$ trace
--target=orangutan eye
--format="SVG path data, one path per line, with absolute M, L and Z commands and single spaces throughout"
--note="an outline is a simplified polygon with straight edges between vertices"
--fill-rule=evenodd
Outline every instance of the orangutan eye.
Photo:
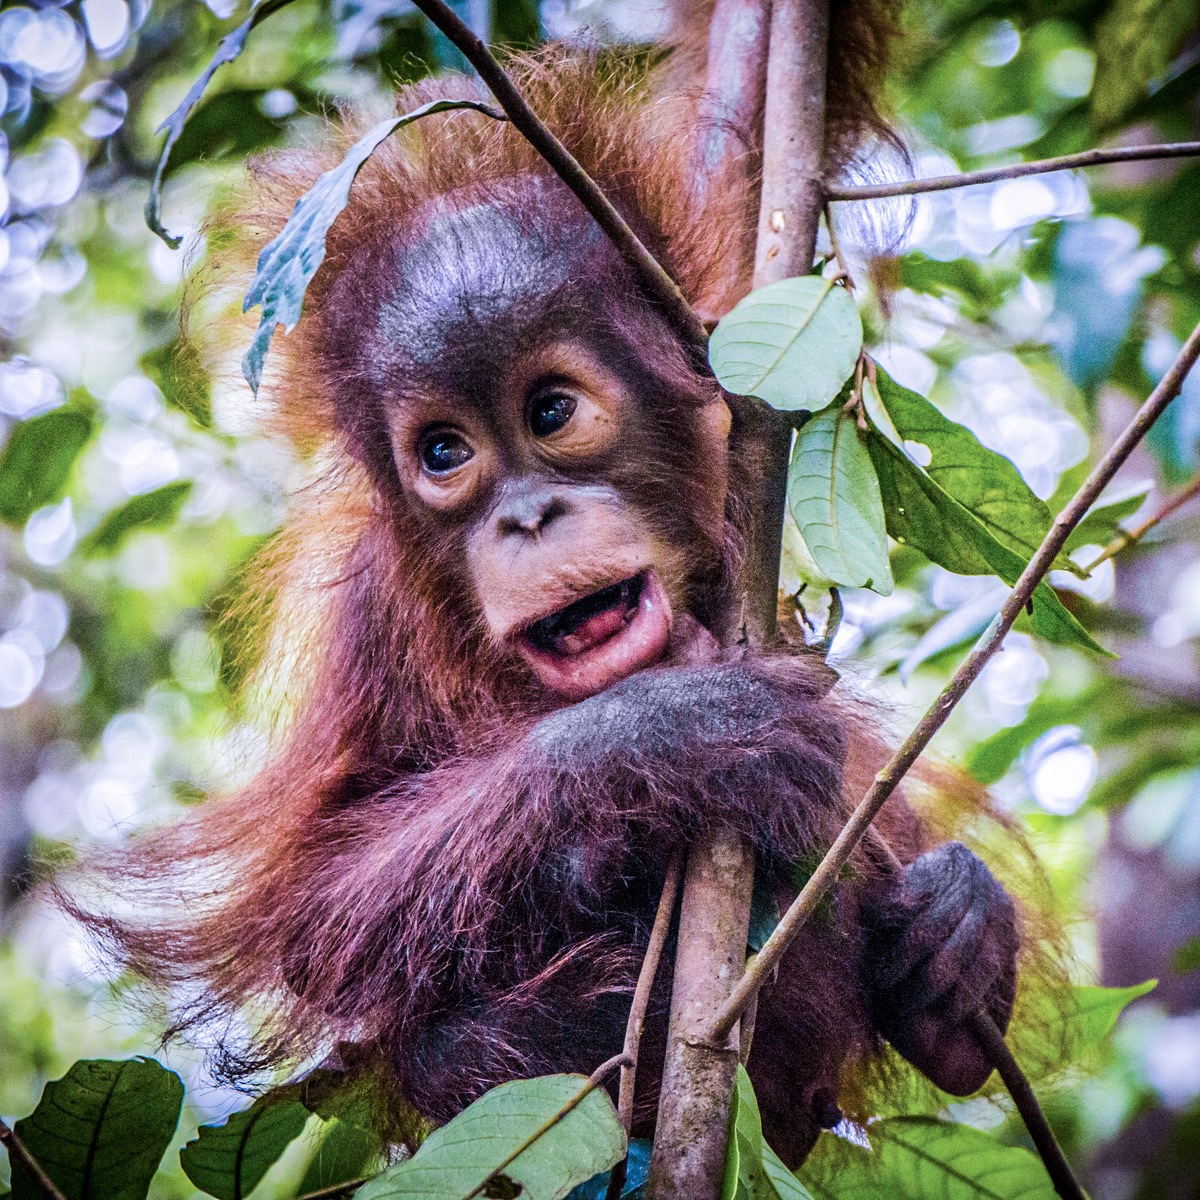
M 420 445 L 420 456 L 423 467 L 431 474 L 442 475 L 453 471 L 467 463 L 474 455 L 473 449 L 461 435 L 451 429 L 439 429 L 426 434 Z
M 561 430 L 570 420 L 577 408 L 577 399 L 566 392 L 555 390 L 548 390 L 535 395 L 531 404 L 529 420 L 529 426 L 535 437 L 542 438 L 547 437 Z

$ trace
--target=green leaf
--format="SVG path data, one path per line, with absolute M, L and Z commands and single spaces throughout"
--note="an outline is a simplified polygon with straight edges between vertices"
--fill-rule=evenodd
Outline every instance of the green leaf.
M 197 1187 L 220 1200 L 244 1200 L 291 1143 L 302 1132 L 310 1114 L 299 1100 L 286 1098 L 286 1094 L 273 1093 L 258 1100 L 248 1108 L 232 1115 L 223 1124 L 200 1126 L 197 1137 L 180 1149 L 180 1163 L 188 1179 Z
M 763 1168 L 764 1174 L 780 1200 L 813 1200 L 811 1194 L 771 1148 L 768 1144 L 763 1142 Z
M 923 1200 L 936 1196 L 941 1200 L 1055 1200 L 1056 1193 L 1038 1156 L 1023 1148 L 1004 1145 L 988 1134 L 970 1127 L 927 1117 L 891 1117 L 874 1123 L 867 1129 L 872 1149 L 866 1150 L 825 1133 L 799 1174 L 817 1200 Z
M 84 1060 L 75 1063 L 62 1079 L 47 1083 L 36 1110 L 13 1127 L 29 1151 L 69 1200 L 145 1200 L 153 1177 L 178 1123 L 184 1092 L 180 1077 L 148 1057 L 120 1061 Z M 14 1200 L 42 1200 L 42 1193 L 16 1167 L 12 1181 Z
M 412 1158 L 395 1165 L 356 1192 L 356 1200 L 387 1200 L 418 1197 L 422 1200 L 460 1200 L 477 1188 L 517 1150 L 579 1096 L 587 1081 L 578 1075 L 554 1075 L 503 1084 L 484 1095 L 446 1125 L 434 1131 Z M 505 1166 L 494 1182 L 505 1188 L 505 1181 L 520 1189 L 521 1200 L 560 1200 L 577 1185 L 612 1167 L 626 1152 L 626 1136 L 606 1091 L 595 1089 Z
M 1088 1051 L 1108 1037 L 1121 1013 L 1129 1004 L 1152 991 L 1158 985 L 1155 979 L 1141 984 L 1123 988 L 1111 988 L 1089 985 L 1079 985 L 1072 988 L 1070 1000 L 1065 1003 L 1058 992 L 1040 992 L 1033 1000 L 1031 1017 L 1027 1023 L 1039 1030 L 1039 1037 L 1029 1045 L 1017 1045 L 1018 1058 L 1030 1079 L 1038 1079 L 1060 1066 L 1062 1061 L 1077 1062 Z
M 243 360 L 243 372 L 252 389 L 257 391 L 267 350 L 275 328 L 282 324 L 289 332 L 300 318 L 306 288 L 325 258 L 327 232 L 346 205 L 355 176 L 378 145 L 394 131 L 430 114 L 456 110 L 472 110 L 501 121 L 507 119 L 490 105 L 478 101 L 441 99 L 427 103 L 408 113 L 379 122 L 352 146 L 341 163 L 323 174 L 308 192 L 300 197 L 282 231 L 259 254 L 256 273 L 244 303 L 244 312 L 259 304 L 263 311 L 257 333 Z
M 1172 957 L 1172 969 L 1179 974 L 1186 974 L 1200 968 L 1200 937 L 1193 937 L 1178 947 Z
M 302 1195 L 376 1174 L 385 1166 L 384 1147 L 379 1136 L 352 1122 L 336 1119 L 327 1122 L 297 1190 Z
M 739 1063 L 730 1115 L 730 1127 L 721 1200 L 764 1200 L 770 1186 L 763 1174 L 763 1141 L 760 1114 L 750 1079 L 744 1067 Z
M 936 563 L 955 573 L 967 575 L 996 575 L 1012 586 L 1027 565 L 1021 556 L 994 538 L 981 521 L 945 492 L 932 478 L 875 429 L 868 434 L 868 446 L 880 484 L 888 533 L 899 542 L 915 547 Z M 1061 603 L 1051 587 L 1043 580 L 1035 590 L 1030 624 L 1036 633 L 1055 643 L 1082 646 L 1102 654 L 1107 653 Z
M 168 134 L 158 160 L 145 207 L 145 219 L 150 229 L 173 249 L 180 245 L 182 238 L 171 234 L 162 226 L 160 216 L 161 190 L 173 147 L 181 135 L 189 116 L 201 99 L 208 84 L 219 67 L 236 59 L 240 54 L 251 31 L 264 20 L 287 5 L 292 0 L 260 0 L 244 22 L 224 37 L 210 62 L 189 90 L 183 101 L 159 127 L 159 132 L 166 130 Z
M 1065 549 L 1067 553 L 1081 546 L 1090 545 L 1105 546 L 1121 532 L 1120 523 L 1135 513 L 1142 506 L 1150 485 L 1142 485 L 1133 493 L 1120 499 L 1096 504 L 1073 531 L 1066 542 Z
M 114 551 L 129 533 L 138 528 L 165 528 L 175 521 L 192 488 L 191 481 L 176 481 L 144 494 L 133 497 L 123 505 L 107 514 L 97 526 L 80 542 L 79 551 L 85 555 L 98 555 Z
M 935 405 L 917 393 L 896 383 L 880 368 L 876 369 L 881 400 L 902 439 L 927 446 L 932 458 L 923 470 L 945 491 L 982 522 L 992 536 L 1030 560 L 1033 556 L 1054 520 L 1048 505 L 1034 494 L 1011 460 L 983 446 L 969 429 L 947 418 Z M 1054 566 L 1082 576 L 1084 572 L 1061 553 Z
M 773 407 L 789 411 L 822 409 L 836 397 L 856 365 L 863 341 L 861 318 L 848 290 L 816 275 L 783 280 L 751 292 L 720 321 L 710 340 L 709 359 L 717 378 L 727 392 L 756 396 Z
M 0 519 L 13 524 L 23 524 L 36 509 L 59 498 L 65 486 L 75 460 L 91 434 L 92 422 L 86 414 L 70 410 L 58 410 L 26 420 L 15 426 L 0 456 Z
M 882 595 L 891 594 L 893 584 L 889 566 L 883 507 L 879 486 L 864 435 L 859 432 L 855 418 L 836 404 L 806 422 L 796 437 L 788 473 L 787 499 L 790 511 L 816 565 L 829 581 L 837 586 L 868 587 Z

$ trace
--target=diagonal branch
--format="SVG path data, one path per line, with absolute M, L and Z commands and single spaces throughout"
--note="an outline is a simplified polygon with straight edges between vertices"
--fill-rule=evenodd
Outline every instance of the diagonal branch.
M 530 107 L 482 40 L 441 0 L 413 0 L 416 7 L 455 45 L 483 80 L 513 124 L 582 203 L 639 278 L 642 287 L 659 302 L 688 341 L 701 350 L 707 345 L 707 333 L 702 322 L 672 278 L 644 245 L 598 185 Z
M 1103 563 L 1130 546 L 1138 543 L 1149 532 L 1163 521 L 1200 494 L 1200 473 L 1184 487 L 1161 503 L 1150 516 L 1128 531 L 1121 529 L 1096 558 L 1085 566 L 1084 570 L 1090 573 Z
M 856 201 L 896 197 L 946 190 L 1068 169 L 1090 167 L 1113 163 L 1200 156 L 1200 142 L 1183 142 L 1090 150 L 1053 158 L 956 174 L 880 184 L 854 186 L 830 184 L 825 185 L 825 198 L 830 201 Z
M 1200 326 L 1196 326 L 1175 361 L 1131 421 L 1059 515 L 988 630 L 899 749 L 881 771 L 831 847 L 727 1001 L 708 1033 L 714 1041 L 726 1037 L 764 983 L 768 981 L 782 956 L 815 908 L 830 890 L 878 812 L 1000 646 L 1022 611 L 1031 603 L 1035 589 L 1049 571 L 1068 538 L 1138 444 L 1178 394 L 1187 375 L 1200 357 Z
M 44 1169 L 35 1159 L 15 1132 L 4 1121 L 0 1120 L 0 1143 L 7 1148 L 10 1158 L 10 1164 L 16 1168 L 14 1176 L 18 1170 L 46 1200 L 67 1200 L 64 1195 Z

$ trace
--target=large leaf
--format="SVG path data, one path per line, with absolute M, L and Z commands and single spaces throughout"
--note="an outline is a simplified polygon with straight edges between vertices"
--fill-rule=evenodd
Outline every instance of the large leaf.
M 165 528 L 174 522 L 192 489 L 191 481 L 176 481 L 144 494 L 135 496 L 118 508 L 107 514 L 97 526 L 80 543 L 80 553 L 91 555 L 114 552 L 129 533 L 139 528 Z
M 883 508 L 879 485 L 865 439 L 853 417 L 836 404 L 806 422 L 796 437 L 788 473 L 787 498 L 790 511 L 818 569 L 836 586 L 868 587 L 882 595 L 891 594 L 893 584 L 889 565 Z
M 144 1200 L 159 1163 L 176 1129 L 185 1090 L 179 1077 L 150 1058 L 137 1058 L 123 1061 L 83 1060 L 75 1063 L 62 1079 L 48 1083 L 34 1112 L 13 1127 L 35 1160 L 42 1166 L 69 1200 Z M 43 1200 L 42 1193 L 17 1168 L 13 1173 L 13 1200 Z
M 868 1131 L 872 1149 L 868 1151 L 824 1133 L 816 1151 L 798 1172 L 816 1200 L 930 1200 L 1055 1200 L 1056 1193 L 1039 1158 L 1024 1148 L 1005 1145 L 986 1133 L 970 1127 L 927 1117 L 892 1117 L 873 1123 Z
M 180 1150 L 180 1163 L 189 1180 L 197 1187 L 220 1200 L 244 1200 L 294 1139 L 299 1136 L 310 1116 L 309 1111 L 296 1099 L 275 1093 L 262 1097 L 248 1108 L 232 1115 L 223 1124 L 200 1126 L 196 1137 Z
M 853 298 L 846 289 L 818 276 L 804 276 L 781 281 L 751 292 L 720 321 L 709 342 L 709 359 L 720 384 L 731 393 L 756 396 L 776 409 L 815 411 L 825 407 L 837 395 L 855 367 L 862 345 L 862 323 Z
M 441 99 L 430 102 L 408 113 L 377 123 L 350 148 L 341 164 L 323 174 L 297 202 L 282 231 L 259 254 L 256 273 L 244 303 L 244 311 L 261 304 L 262 314 L 257 333 L 243 360 L 243 372 L 252 389 L 257 390 L 267 349 L 276 326 L 282 325 L 289 332 L 300 318 L 306 288 L 325 258 L 327 232 L 346 205 L 355 176 L 379 144 L 398 129 L 430 114 L 456 110 L 473 110 L 499 120 L 507 119 L 491 106 L 478 101 Z
M 15 524 L 22 524 L 36 509 L 59 498 L 78 454 L 91 434 L 92 422 L 85 414 L 70 410 L 58 410 L 34 417 L 15 426 L 0 456 L 0 519 Z
M 356 1200 L 389 1200 L 409 1197 L 424 1200 L 463 1200 L 502 1166 L 495 1180 L 497 1194 L 511 1182 L 513 1195 L 520 1194 L 523 1200 L 559 1200 L 579 1184 L 612 1167 L 626 1151 L 626 1136 L 607 1093 L 595 1088 L 559 1120 L 553 1120 L 587 1085 L 583 1076 L 555 1075 L 503 1084 L 484 1095 L 446 1125 L 433 1132 L 412 1158 L 396 1164 L 356 1193 Z M 542 1135 L 503 1167 L 507 1159 L 544 1128 Z
M 379 1136 L 351 1122 L 334 1118 L 325 1124 L 297 1191 L 302 1195 L 371 1176 L 379 1172 L 385 1164 L 384 1147 Z
M 812 1200 L 811 1194 L 771 1148 L 768 1144 L 763 1142 L 763 1169 L 766 1177 L 780 1200 Z
M 1122 989 L 1089 985 L 1074 986 L 1069 1001 L 1054 992 L 1040 992 L 1035 999 L 1031 1024 L 1040 1030 L 1039 1037 L 1027 1045 L 1020 1041 L 1017 1046 L 1018 1057 L 1030 1078 L 1037 1079 L 1059 1066 L 1061 1060 L 1076 1062 L 1089 1050 L 1103 1041 L 1110 1033 L 1122 1011 L 1131 1003 L 1153 990 L 1158 981 L 1151 980 Z
M 932 459 L 923 469 L 939 486 L 982 522 L 994 537 L 1029 560 L 1034 555 L 1054 520 L 1047 504 L 1035 495 L 1011 460 L 983 446 L 972 431 L 946 417 L 935 405 L 917 393 L 896 383 L 881 368 L 877 368 L 878 389 L 884 406 L 901 438 L 927 446 Z M 1054 565 L 1083 576 L 1084 572 L 1061 554 Z
M 912 545 L 934 562 L 959 575 L 997 575 L 1012 586 L 1027 564 L 1021 556 L 994 538 L 980 520 L 962 506 L 883 435 L 872 429 L 868 435 L 868 447 L 880 482 L 888 533 L 902 544 Z M 1107 653 L 1061 603 L 1051 587 L 1043 580 L 1034 592 L 1030 625 L 1036 633 L 1055 643 L 1084 646 L 1099 653 Z
M 171 234 L 162 226 L 160 215 L 161 189 L 173 147 L 181 135 L 188 117 L 199 102 L 210 80 L 221 65 L 234 61 L 240 54 L 251 31 L 261 22 L 288 4 L 292 0 L 260 0 L 244 22 L 224 37 L 210 62 L 189 90 L 183 101 L 159 127 L 159 131 L 166 130 L 168 134 L 160 154 L 145 207 L 145 216 L 149 228 L 172 248 L 178 248 L 183 238 Z

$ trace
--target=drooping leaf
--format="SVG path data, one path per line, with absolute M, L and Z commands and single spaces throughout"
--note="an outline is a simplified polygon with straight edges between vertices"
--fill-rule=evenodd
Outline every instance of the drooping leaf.
M 817 1148 L 797 1174 L 816 1200 L 927 1200 L 1055 1200 L 1056 1193 L 1038 1156 L 1023 1148 L 1006 1145 L 978 1129 L 928 1117 L 890 1117 L 869 1125 L 870 1151 L 823 1133 Z
M 730 1133 L 727 1144 L 725 1171 L 720 1200 L 765 1200 L 770 1186 L 763 1173 L 763 1141 L 760 1114 L 750 1079 L 744 1067 L 739 1063 L 730 1113 Z
M 85 414 L 70 410 L 57 410 L 25 420 L 15 426 L 0 456 L 0 519 L 13 524 L 23 524 L 36 509 L 59 499 L 77 457 L 91 434 L 92 422 Z
M 48 1083 L 34 1112 L 14 1125 L 14 1132 L 69 1200 L 145 1200 L 153 1177 L 178 1123 L 184 1092 L 180 1077 L 148 1057 L 120 1061 L 84 1060 L 75 1063 L 62 1079 Z M 15 1167 L 12 1182 L 14 1200 L 44 1200 L 40 1190 Z
M 434 1131 L 412 1158 L 397 1164 L 366 1184 L 356 1195 L 356 1200 L 399 1200 L 404 1197 L 425 1200 L 461 1200 L 488 1179 L 524 1143 L 549 1124 L 544 1133 L 505 1166 L 494 1181 L 497 1195 L 507 1180 L 524 1200 L 560 1200 L 579 1184 L 608 1169 L 626 1152 L 626 1136 L 606 1091 L 594 1089 L 554 1124 L 549 1123 L 582 1092 L 587 1080 L 578 1075 L 554 1075 L 503 1084 L 483 1096 L 446 1125 Z
M 192 488 L 192 482 L 184 480 L 170 483 L 147 493 L 133 497 L 123 505 L 109 513 L 80 543 L 79 550 L 86 555 L 112 553 L 130 532 L 143 528 L 166 528 L 176 519 Z
M 751 292 L 723 318 L 710 338 L 709 359 L 720 384 L 731 393 L 756 396 L 772 407 L 789 411 L 822 409 L 837 395 L 855 367 L 862 345 L 862 323 L 853 298 L 846 289 L 818 276 L 804 276 L 781 281 Z
M 763 1172 L 779 1200 L 813 1200 L 812 1195 L 765 1141 L 763 1147 Z
M 273 332 L 281 324 L 289 332 L 300 318 L 306 288 L 324 260 L 326 234 L 348 201 L 350 189 L 359 170 L 380 143 L 398 129 L 433 113 L 468 109 L 504 121 L 504 115 L 490 105 L 477 101 L 441 99 L 430 102 L 408 113 L 377 123 L 350 148 L 341 164 L 323 174 L 297 202 L 282 231 L 260 252 L 255 275 L 244 302 L 244 311 L 261 304 L 262 314 L 257 333 L 243 360 L 243 372 L 252 389 L 257 391 L 264 361 Z
M 884 596 L 892 592 L 882 500 L 879 485 L 865 441 L 853 417 L 836 404 L 810 419 L 797 434 L 789 467 L 787 493 L 788 506 L 813 560 L 832 584 L 850 587 L 868 587 Z
M 1073 987 L 1069 999 L 1053 992 L 1039 993 L 1035 999 L 1031 1023 L 1040 1030 L 1039 1037 L 1027 1046 L 1018 1044 L 1017 1053 L 1022 1066 L 1031 1079 L 1040 1078 L 1060 1065 L 1062 1060 L 1076 1062 L 1108 1036 L 1122 1012 L 1129 1004 L 1152 991 L 1158 983 L 1155 979 L 1121 989 L 1081 984 Z
M 883 435 L 872 429 L 868 435 L 868 447 L 880 483 L 888 532 L 896 541 L 913 546 L 934 562 L 955 573 L 967 575 L 996 575 L 1012 586 L 1027 565 L 1020 555 L 997 541 L 979 521 Z M 1055 643 L 1083 646 L 1102 654 L 1107 653 L 1060 602 L 1052 588 L 1043 580 L 1035 591 L 1029 620 L 1033 631 Z
M 291 1143 L 302 1132 L 310 1114 L 297 1099 L 274 1093 L 261 1098 L 248 1108 L 232 1115 L 223 1124 L 199 1126 L 197 1137 L 180 1149 L 180 1163 L 189 1180 L 197 1187 L 220 1200 L 244 1200 Z
M 289 4 L 292 0 L 260 0 L 244 22 L 224 37 L 210 62 L 189 90 L 183 101 L 159 127 L 159 132 L 166 130 L 167 135 L 155 170 L 145 208 L 145 218 L 150 229 L 173 249 L 180 245 L 182 238 L 169 233 L 161 223 L 160 211 L 162 183 L 165 177 L 172 149 L 182 133 L 189 116 L 201 99 L 208 84 L 219 67 L 236 59 L 240 54 L 251 31 L 265 19 Z
M 1035 553 L 1054 519 L 1048 505 L 1034 494 L 1011 460 L 983 446 L 968 428 L 949 419 L 927 399 L 895 382 L 881 368 L 877 368 L 878 386 L 883 405 L 902 438 L 926 446 L 932 456 L 924 470 L 941 488 L 981 521 L 992 535 L 1028 560 Z M 1081 576 L 1085 573 L 1061 553 L 1054 565 Z

